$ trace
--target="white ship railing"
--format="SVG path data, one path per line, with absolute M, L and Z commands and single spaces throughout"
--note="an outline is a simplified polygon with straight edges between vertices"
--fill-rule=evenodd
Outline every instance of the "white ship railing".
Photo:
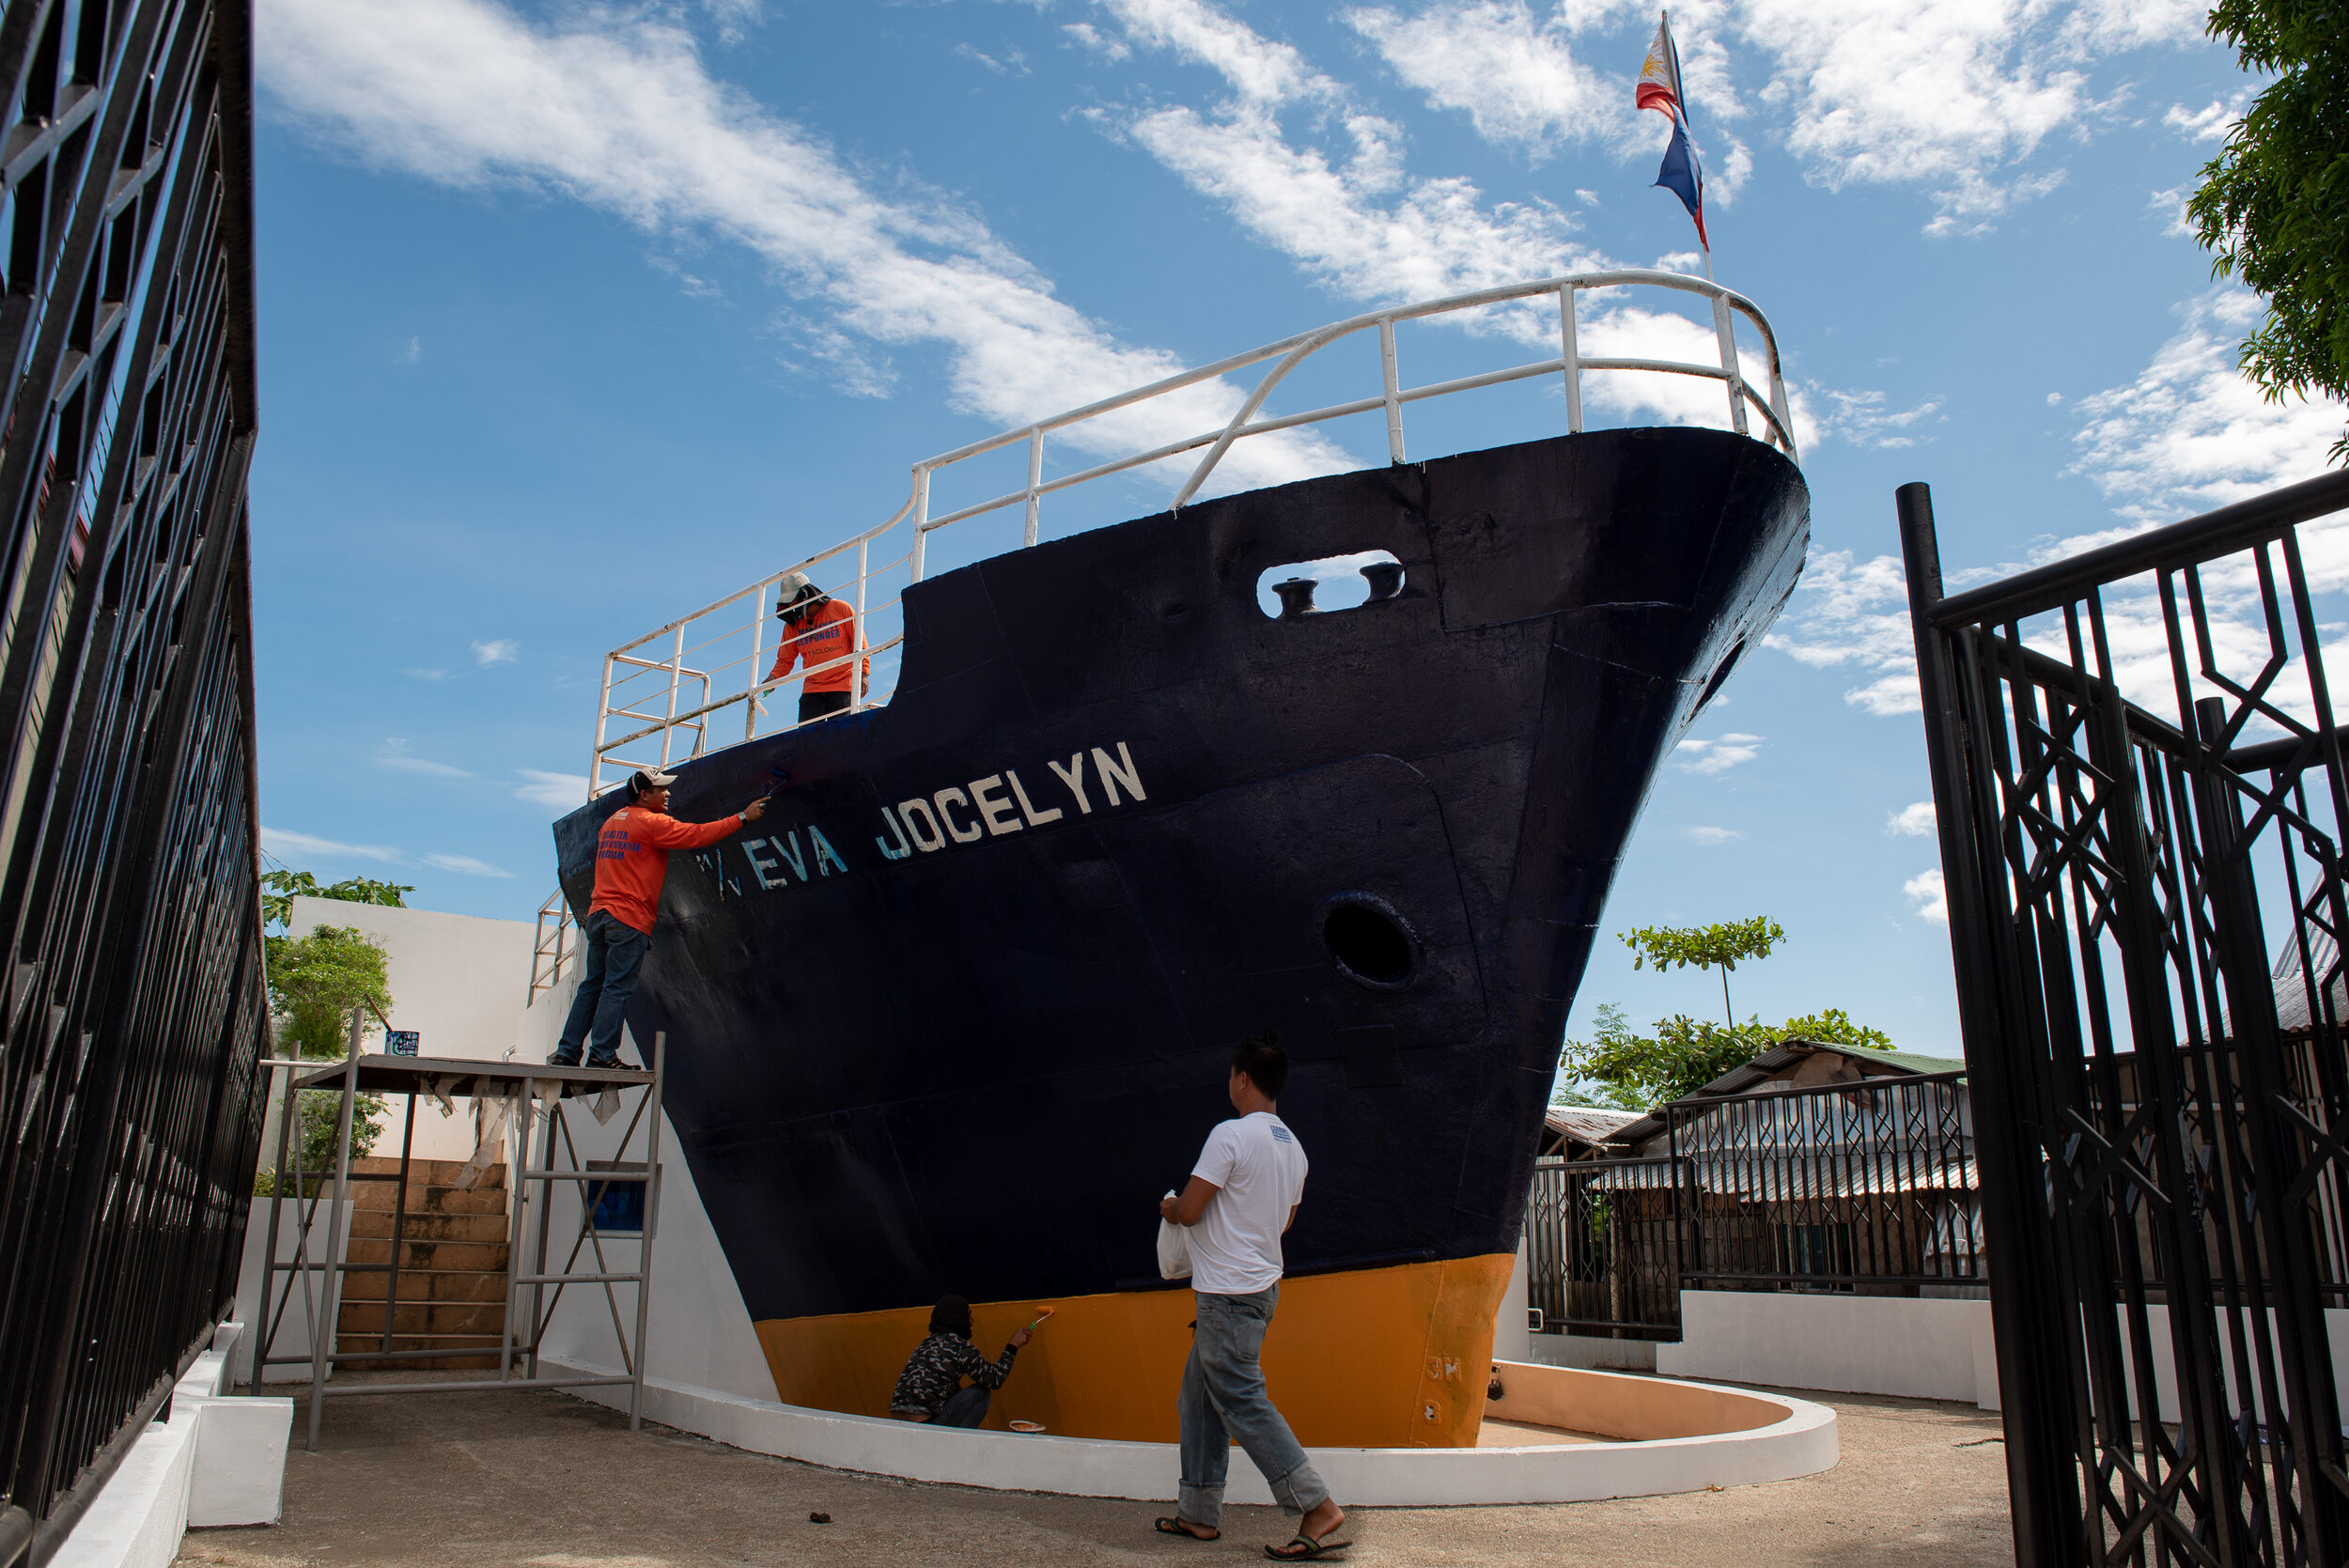
M 1775 335 L 1758 307 L 1740 294 L 1702 278 L 1653 270 L 1630 269 L 1585 273 L 1482 290 L 1356 316 L 915 462 L 908 501 L 887 520 L 616 648 L 606 658 L 589 779 L 591 798 L 642 767 L 674 765 L 732 741 L 737 724 L 744 740 L 795 727 L 797 707 L 777 691 L 813 675 L 869 660 L 874 678 L 852 689 L 852 708 L 887 702 L 903 638 L 901 598 L 904 586 L 923 579 L 927 540 L 938 529 L 1016 506 L 1024 509 L 1022 549 L 1037 543 L 1043 497 L 1206 449 L 1173 499 L 1177 508 L 1190 502 L 1237 441 L 1383 410 L 1392 462 L 1405 462 L 1403 408 L 1416 401 L 1554 374 L 1562 375 L 1568 432 L 1585 429 L 1583 375 L 1618 370 L 1714 379 L 1723 382 L 1731 429 L 1765 440 L 1795 458 L 1797 447 Z M 1416 387 L 1401 384 L 1395 345 L 1396 324 L 1547 297 L 1555 303 L 1559 355 Z M 1273 362 L 1227 422 L 1187 438 L 1048 479 L 1044 474 L 1046 440 L 1054 434 L 1268 362 Z M 1665 288 L 1709 302 L 1717 356 L 1711 363 L 1582 354 L 1579 347 L 1578 297 L 1588 290 Z M 767 676 L 783 628 L 770 626 L 776 584 L 790 572 L 803 572 L 855 612 L 856 651 L 774 681 Z M 1300 413 L 1265 414 L 1268 398 L 1299 365 L 1332 344 L 1373 331 L 1378 337 L 1383 383 L 1378 393 Z M 990 500 L 931 515 L 932 478 L 939 471 L 1025 443 L 1027 483 Z M 1735 328 L 1739 316 L 1758 333 L 1767 363 L 1765 391 L 1744 370 Z

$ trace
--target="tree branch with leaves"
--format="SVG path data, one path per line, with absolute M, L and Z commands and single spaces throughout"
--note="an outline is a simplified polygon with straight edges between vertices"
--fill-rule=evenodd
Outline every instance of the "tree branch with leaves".
M 1634 929 L 1619 937 L 1636 954 L 1634 969 L 1652 968 L 1659 971 L 1684 967 L 1721 970 L 1725 1020 L 1731 1030 L 1736 1029 L 1727 979 L 1739 961 L 1767 957 L 1775 946 L 1788 939 L 1781 926 L 1767 916 L 1758 916 L 1751 919 L 1697 927 L 1653 926 Z

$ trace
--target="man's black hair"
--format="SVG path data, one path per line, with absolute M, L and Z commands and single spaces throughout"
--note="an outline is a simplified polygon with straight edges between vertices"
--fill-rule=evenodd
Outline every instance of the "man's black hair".
M 1232 1068 L 1246 1075 L 1266 1098 L 1277 1101 L 1284 1088 L 1289 1069 L 1289 1058 L 1280 1045 L 1278 1032 L 1268 1029 L 1260 1034 L 1243 1039 L 1234 1048 L 1231 1060 Z
M 972 1316 L 968 1299 L 955 1295 L 940 1297 L 933 1310 L 929 1322 L 929 1330 L 932 1334 L 950 1333 L 968 1339 L 972 1332 Z

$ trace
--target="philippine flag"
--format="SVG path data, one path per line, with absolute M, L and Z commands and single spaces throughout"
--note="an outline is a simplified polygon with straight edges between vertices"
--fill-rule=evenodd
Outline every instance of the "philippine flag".
M 1669 17 L 1666 13 L 1646 56 L 1637 83 L 1635 109 L 1652 109 L 1666 115 L 1672 121 L 1672 134 L 1655 184 L 1678 195 L 1693 220 L 1703 247 L 1710 253 L 1703 208 L 1703 175 L 1696 152 L 1688 136 L 1685 102 L 1675 52 L 1669 29 Z

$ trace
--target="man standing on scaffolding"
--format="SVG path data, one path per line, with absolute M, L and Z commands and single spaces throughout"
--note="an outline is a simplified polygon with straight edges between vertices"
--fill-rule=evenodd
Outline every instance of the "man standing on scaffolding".
M 671 849 L 695 849 L 714 844 L 765 815 L 767 798 L 755 800 L 739 813 L 709 823 L 682 823 L 667 815 L 668 792 L 677 775 L 647 768 L 630 776 L 629 802 L 606 819 L 599 833 L 593 898 L 583 930 L 585 939 L 584 971 L 555 1051 L 546 1060 L 554 1066 L 579 1066 L 583 1043 L 587 1046 L 588 1067 L 620 1068 L 619 1035 L 651 939 Z
M 803 679 L 798 717 L 801 723 L 851 708 L 855 661 L 849 657 L 857 647 L 855 613 L 850 606 L 821 592 L 803 572 L 790 572 L 779 583 L 778 617 L 784 622 L 784 637 L 767 681 L 781 681 L 796 664 L 810 671 Z M 870 658 L 862 660 L 862 691 L 869 690 Z

